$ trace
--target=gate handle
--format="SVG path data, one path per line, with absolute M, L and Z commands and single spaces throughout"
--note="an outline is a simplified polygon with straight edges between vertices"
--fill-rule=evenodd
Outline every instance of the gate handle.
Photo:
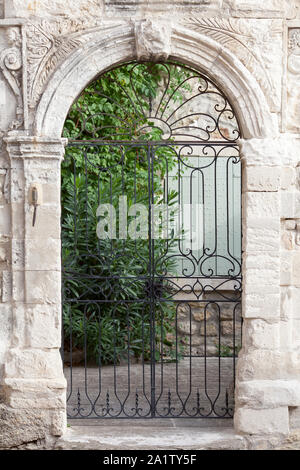
M 29 200 L 30 204 L 34 206 L 32 224 L 32 226 L 35 226 L 37 210 L 37 206 L 41 204 L 42 191 L 41 190 L 41 185 L 37 184 L 33 184 L 30 189 L 29 196 Z

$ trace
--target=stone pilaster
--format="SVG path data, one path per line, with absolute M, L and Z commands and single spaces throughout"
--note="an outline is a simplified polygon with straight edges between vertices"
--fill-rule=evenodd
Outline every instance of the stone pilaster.
M 280 137 L 272 139 L 253 139 L 240 142 L 243 170 L 243 318 L 243 347 L 240 353 L 238 364 L 236 395 L 235 430 L 247 434 L 286 434 L 289 430 L 289 418 L 288 407 L 300 405 L 300 382 L 296 376 L 296 370 L 292 363 L 295 359 L 282 337 L 287 325 L 282 323 L 280 305 L 280 278 L 281 274 L 280 253 L 281 228 L 280 224 L 281 212 L 281 167 L 286 150 L 285 138 Z
M 61 435 L 65 430 L 66 408 L 65 397 L 66 383 L 63 372 L 60 354 L 61 338 L 61 320 L 60 207 L 60 166 L 64 151 L 65 140 L 48 139 L 27 137 L 18 133 L 5 138 L 10 164 L 10 191 L 9 198 L 11 217 L 11 285 L 12 335 L 11 345 L 6 355 L 3 384 L 4 398 L 3 411 L 0 421 L 0 427 L 5 428 L 5 432 L 0 434 L 4 440 L 0 445 L 18 445 L 31 440 L 43 439 L 53 435 Z M 41 202 L 37 209 L 36 221 L 33 227 L 33 207 L 30 200 L 30 191 L 33 184 L 37 184 L 40 192 Z M 18 434 L 16 422 L 21 430 Z

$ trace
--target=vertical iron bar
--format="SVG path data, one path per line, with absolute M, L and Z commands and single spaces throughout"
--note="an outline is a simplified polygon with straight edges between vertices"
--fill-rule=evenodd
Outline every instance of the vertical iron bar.
M 153 281 L 154 283 L 153 274 L 153 254 L 152 231 L 152 215 L 153 191 L 154 191 L 153 184 L 153 148 L 149 141 L 147 145 L 148 155 L 148 192 L 149 196 L 148 219 L 149 227 L 148 225 L 149 248 L 149 289 L 150 329 L 150 347 L 151 369 L 151 417 L 155 417 L 156 408 L 155 397 L 155 317 L 154 302 Z

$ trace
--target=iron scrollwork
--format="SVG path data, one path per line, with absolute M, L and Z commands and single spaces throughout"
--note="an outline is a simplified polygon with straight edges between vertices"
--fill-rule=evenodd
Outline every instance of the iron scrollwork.
M 220 89 L 206 76 L 174 62 L 157 64 L 145 63 L 126 64 L 101 76 L 85 89 L 69 112 L 76 126 L 67 127 L 70 139 L 64 164 L 70 173 L 67 186 L 70 192 L 63 214 L 63 280 L 66 372 L 69 382 L 68 411 L 71 418 L 230 418 L 233 414 L 233 388 L 237 352 L 241 342 L 241 265 L 240 160 L 237 140 L 240 134 L 233 108 Z M 97 239 L 95 209 L 98 204 L 113 202 L 117 196 L 125 196 L 133 205 L 147 201 L 146 238 Z M 153 205 L 159 201 L 170 209 L 180 228 L 164 239 L 154 236 L 152 230 L 154 224 Z M 197 248 L 187 235 L 187 228 L 182 224 L 184 204 L 195 201 L 202 207 L 201 223 L 203 238 Z M 119 100 L 115 101 L 107 90 L 108 86 L 118 88 Z M 96 330 L 97 340 L 92 352 L 88 334 Z M 92 109 L 87 108 L 89 97 L 100 98 Z M 110 340 L 113 353 L 107 360 L 107 345 Z M 76 355 L 80 355 L 81 367 L 76 367 Z M 91 192 L 89 182 L 93 180 L 96 191 Z M 141 186 L 141 177 L 147 178 L 147 185 Z M 134 334 L 134 329 L 139 329 L 139 337 Z

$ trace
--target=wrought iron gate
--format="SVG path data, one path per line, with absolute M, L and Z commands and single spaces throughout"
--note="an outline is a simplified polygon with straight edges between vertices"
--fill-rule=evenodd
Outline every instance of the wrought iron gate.
M 71 110 L 65 128 L 70 139 L 62 169 L 62 213 L 63 333 L 65 373 L 68 380 L 68 414 L 70 418 L 232 417 L 236 358 L 241 342 L 241 186 L 239 153 L 236 141 L 239 135 L 237 123 L 231 106 L 219 89 L 207 78 L 195 71 L 177 64 L 127 64 L 103 75 L 84 91 Z M 118 102 L 113 97 L 113 91 L 118 95 Z

